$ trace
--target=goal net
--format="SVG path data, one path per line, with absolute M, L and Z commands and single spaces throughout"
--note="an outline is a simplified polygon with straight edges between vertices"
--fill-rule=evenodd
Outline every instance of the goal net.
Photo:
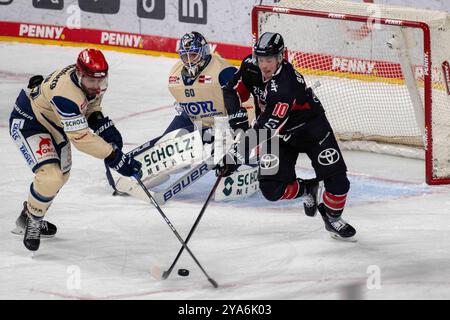
M 426 182 L 430 184 L 450 183 L 450 91 L 448 87 L 450 80 L 449 64 L 450 58 L 450 17 L 449 13 L 408 8 L 333 0 L 282 0 L 274 6 L 255 6 L 252 13 L 253 39 L 265 31 L 278 32 L 284 37 L 290 62 L 305 76 L 308 85 L 320 85 L 314 90 L 324 106 L 328 118 L 339 140 L 353 148 L 425 159 Z

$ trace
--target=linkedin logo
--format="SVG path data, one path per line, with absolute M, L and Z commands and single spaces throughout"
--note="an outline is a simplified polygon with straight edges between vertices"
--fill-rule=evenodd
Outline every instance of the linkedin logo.
M 207 24 L 207 0 L 179 0 L 179 9 L 178 7 L 179 15 L 179 21 L 181 22 L 199 24 Z
M 165 17 L 165 0 L 138 0 L 137 3 L 137 13 L 138 17 L 152 19 L 163 20 Z

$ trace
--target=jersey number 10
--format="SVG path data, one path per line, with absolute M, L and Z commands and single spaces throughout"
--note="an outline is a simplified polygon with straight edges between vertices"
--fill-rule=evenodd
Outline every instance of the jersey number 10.
M 275 107 L 272 114 L 273 115 L 280 118 L 283 118 L 286 114 L 289 109 L 289 104 L 285 103 L 278 102 Z

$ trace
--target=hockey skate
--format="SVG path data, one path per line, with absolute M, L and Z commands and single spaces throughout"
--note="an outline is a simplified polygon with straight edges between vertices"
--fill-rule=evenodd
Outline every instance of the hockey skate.
M 31 251 L 36 251 L 39 249 L 40 243 L 41 228 L 42 220 L 37 220 L 31 217 L 27 217 L 26 222 L 26 227 L 23 242 L 26 248 Z
M 325 229 L 329 232 L 331 237 L 335 239 L 340 240 L 352 242 L 356 242 L 355 233 L 356 235 L 356 230 L 339 216 L 334 218 L 327 214 L 324 204 L 320 203 L 318 206 L 318 209 L 321 214 L 325 224 Z
M 25 232 L 27 221 L 28 216 L 27 215 L 28 210 L 27 209 L 27 203 L 26 200 L 23 204 L 24 207 L 19 217 L 17 218 L 16 223 L 16 227 L 11 232 L 18 235 L 23 235 Z M 53 224 L 47 221 L 43 220 L 41 222 L 41 227 L 40 234 L 42 238 L 51 238 L 55 236 L 57 229 L 57 227 Z
M 305 180 L 301 181 L 305 184 L 305 194 L 303 197 L 303 203 L 305 214 L 308 216 L 313 217 L 316 215 L 317 211 L 317 200 L 319 188 L 319 183 L 316 179 L 313 179 L 309 180 Z

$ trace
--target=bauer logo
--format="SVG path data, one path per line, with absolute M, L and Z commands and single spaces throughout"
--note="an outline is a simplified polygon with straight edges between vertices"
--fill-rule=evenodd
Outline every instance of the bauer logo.
M 197 24 L 207 24 L 207 0 L 179 0 L 179 5 L 178 9 L 179 13 L 179 21 L 181 22 Z
M 206 163 L 201 166 L 201 167 L 194 171 L 188 176 L 186 177 L 175 185 L 169 190 L 165 192 L 163 196 L 164 198 L 164 202 L 167 202 L 169 200 L 177 194 L 184 190 L 191 185 L 191 184 L 209 171 L 208 165 Z
M 88 12 L 104 14 L 115 14 L 119 12 L 120 8 L 120 0 L 78 0 L 79 6 L 81 10 Z
M 64 0 L 33 0 L 33 7 L 42 9 L 61 10 L 63 9 L 64 5 Z
M 43 25 L 20 24 L 19 31 L 19 36 L 27 37 L 42 38 L 53 39 L 57 40 L 59 39 L 63 39 L 63 34 L 64 27 L 42 26 Z
M 137 5 L 137 13 L 138 17 L 150 19 L 162 20 L 165 19 L 165 0 L 138 0 Z

